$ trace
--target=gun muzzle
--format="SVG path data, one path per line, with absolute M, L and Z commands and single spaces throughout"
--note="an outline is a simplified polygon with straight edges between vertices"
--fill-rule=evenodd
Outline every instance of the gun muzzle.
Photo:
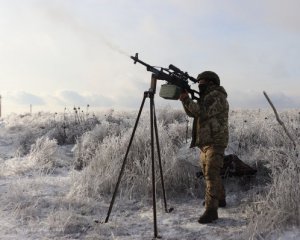
M 134 60 L 134 64 L 137 64 L 135 63 L 139 60 L 138 57 L 138 53 L 136 53 L 134 57 L 132 55 L 131 58 L 132 59 Z

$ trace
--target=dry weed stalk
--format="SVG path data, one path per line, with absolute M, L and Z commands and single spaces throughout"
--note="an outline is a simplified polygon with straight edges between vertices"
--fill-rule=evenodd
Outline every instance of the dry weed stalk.
M 270 98 L 268 96 L 266 92 L 264 90 L 263 93 L 267 100 L 271 106 L 273 110 L 276 117 L 276 119 L 278 122 L 283 128 L 285 132 L 289 138 L 293 143 L 294 147 L 294 149 L 296 149 L 296 145 L 297 146 L 295 141 L 292 137 L 290 133 L 288 131 L 284 123 L 279 117 L 278 113 Z

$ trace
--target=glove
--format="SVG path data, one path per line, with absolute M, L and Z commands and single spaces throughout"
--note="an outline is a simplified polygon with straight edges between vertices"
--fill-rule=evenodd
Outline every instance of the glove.
M 180 95 L 179 97 L 180 101 L 184 101 L 185 99 L 189 98 L 188 92 L 185 90 L 183 90 Z

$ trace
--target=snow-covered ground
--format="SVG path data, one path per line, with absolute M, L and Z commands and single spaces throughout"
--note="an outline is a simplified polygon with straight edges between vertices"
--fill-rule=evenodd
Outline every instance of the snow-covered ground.
M 151 198 L 145 197 L 128 199 L 127 197 L 117 197 L 108 223 L 96 223 L 95 219 L 104 222 L 112 195 L 99 195 L 99 199 L 92 197 L 75 197 L 69 190 L 74 188 L 74 181 L 82 178 L 81 172 L 74 170 L 74 144 L 58 145 L 51 140 L 44 138 L 39 148 L 43 150 L 41 154 L 32 148 L 28 154 L 22 155 L 18 154 L 20 129 L 7 128 L 3 122 L 0 125 L 0 210 L 0 239 L 102 239 L 153 239 L 153 211 Z M 157 201 L 157 218 L 158 232 L 162 239 L 241 239 L 245 239 L 244 232 L 251 220 L 248 212 L 249 204 L 253 197 L 262 186 L 258 184 L 257 179 L 236 179 L 232 178 L 225 181 L 225 186 L 227 190 L 227 207 L 219 209 L 219 219 L 212 224 L 202 225 L 196 221 L 204 210 L 203 203 L 203 194 L 196 194 L 187 191 L 183 193 L 167 193 L 168 208 L 173 207 L 174 211 L 165 214 L 162 196 L 158 192 Z M 267 239 L 300 239 L 300 230 L 292 227 L 279 235 L 270 233 Z M 191 159 L 191 153 L 185 145 L 178 153 L 178 161 L 187 158 Z M 49 165 L 49 159 L 56 164 Z M 200 184 L 200 191 L 203 191 L 203 185 Z M 259 239 L 256 235 L 253 239 Z
M 104 221 L 106 217 L 110 199 L 100 199 L 96 202 L 91 202 L 84 200 L 77 202 L 73 202 L 66 197 L 71 183 L 70 172 L 62 171 L 54 176 L 34 175 L 12 175 L 1 178 L 0 185 L 2 209 L 0 235 L 2 239 L 151 239 L 153 235 L 153 214 L 151 201 L 137 201 L 131 200 L 121 201 L 117 198 L 108 223 L 103 224 L 93 222 L 97 220 Z M 247 223 L 247 217 L 243 211 L 243 201 L 233 193 L 227 197 L 228 205 L 225 209 L 219 209 L 219 220 L 212 224 L 200 225 L 197 220 L 204 209 L 201 199 L 189 197 L 168 198 L 168 207 L 173 207 L 174 211 L 165 214 L 162 198 L 158 197 L 157 211 L 158 227 L 159 234 L 165 239 L 234 239 L 239 239 L 238 235 L 242 232 Z

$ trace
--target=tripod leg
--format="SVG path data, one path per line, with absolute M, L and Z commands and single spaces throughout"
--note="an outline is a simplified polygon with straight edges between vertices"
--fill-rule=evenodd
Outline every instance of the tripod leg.
M 154 128 L 153 130 L 154 122 L 154 111 L 153 113 L 154 105 L 154 94 L 150 95 L 150 116 L 151 134 L 151 149 L 152 167 L 152 185 L 153 203 L 153 209 L 154 227 L 154 238 L 157 238 L 158 236 L 157 224 L 156 205 L 156 194 L 155 175 L 155 170 L 154 151 Z
M 173 208 L 168 209 L 167 205 L 165 189 L 163 174 L 162 165 L 160 150 L 159 138 L 158 134 L 157 119 L 156 117 L 155 106 L 153 102 L 154 119 L 154 125 L 155 129 L 156 141 L 158 156 L 159 162 L 160 174 L 162 186 L 164 200 L 165 212 L 168 213 L 169 213 L 175 209 Z
M 106 219 L 105 218 L 105 223 L 107 223 L 109 219 L 110 213 L 111 213 L 112 209 L 116 196 L 120 183 L 122 176 L 124 172 L 125 167 L 127 160 L 127 158 L 135 133 L 142 111 L 145 101 L 145 100 L 148 95 L 146 91 L 144 94 L 144 95 L 139 111 L 135 124 L 133 130 L 130 140 L 123 162 L 120 173 L 118 179 L 113 195 L 109 208 Z

